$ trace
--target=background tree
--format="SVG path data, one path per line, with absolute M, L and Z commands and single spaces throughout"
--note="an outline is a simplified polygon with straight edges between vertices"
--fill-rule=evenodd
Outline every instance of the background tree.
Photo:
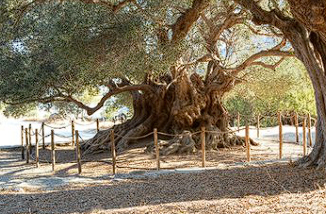
M 277 119 L 272 117 L 263 117 L 264 115 L 273 116 L 279 111 L 288 116 L 296 112 L 300 115 L 304 115 L 310 112 L 313 117 L 316 117 L 316 108 L 314 100 L 314 94 L 312 86 L 305 68 L 299 60 L 294 58 L 288 58 L 274 71 L 260 67 L 252 68 L 246 79 L 247 81 L 238 85 L 229 93 L 225 97 L 224 102 L 227 109 L 232 118 L 231 122 L 237 119 L 237 113 L 247 116 L 250 120 L 250 124 L 254 125 L 258 114 L 261 114 L 261 121 L 260 125 L 268 127 L 278 125 Z M 242 118 L 241 122 L 243 126 L 246 118 Z M 291 120 L 284 121 L 291 125 Z
M 258 1 L 242 0 L 234 0 L 252 13 L 252 21 L 258 25 L 269 25 L 281 30 L 284 35 L 290 42 L 298 59 L 302 61 L 306 68 L 310 77 L 314 90 L 318 117 L 317 124 L 316 143 L 312 152 L 307 156 L 298 162 L 302 166 L 315 166 L 326 169 L 326 132 L 324 128 L 326 124 L 326 104 L 325 100 L 326 96 L 326 80 L 325 76 L 326 60 L 326 15 L 325 11 L 326 5 L 325 1 L 319 0 L 300 0 L 296 1 L 292 0 L 284 1 L 271 1 L 271 8 L 265 8 Z

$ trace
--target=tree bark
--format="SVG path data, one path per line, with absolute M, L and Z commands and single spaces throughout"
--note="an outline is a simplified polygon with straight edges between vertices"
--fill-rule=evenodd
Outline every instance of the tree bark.
M 324 1 L 302 0 L 288 0 L 291 7 L 291 11 L 294 16 L 294 18 L 287 17 L 277 9 L 266 11 L 261 8 L 258 3 L 250 0 L 234 0 L 244 7 L 251 11 L 254 23 L 259 24 L 266 24 L 271 25 L 281 30 L 286 38 L 290 41 L 297 57 L 299 59 L 303 62 L 309 74 L 314 90 L 318 117 L 317 122 L 316 142 L 311 153 L 297 162 L 301 166 L 313 166 L 319 168 L 326 168 L 326 131 L 324 127 L 326 126 L 326 42 L 326 5 Z
M 149 145 L 148 152 L 153 149 L 152 137 L 151 133 L 155 127 L 160 132 L 177 135 L 176 137 L 159 136 L 167 140 L 162 143 L 161 153 L 164 155 L 180 152 L 192 152 L 201 147 L 199 135 L 192 135 L 191 133 L 200 131 L 201 127 L 206 127 L 206 130 L 216 132 L 214 133 L 206 133 L 206 149 L 223 147 L 227 147 L 235 145 L 244 145 L 244 139 L 224 132 L 228 131 L 229 116 L 222 104 L 222 98 L 225 92 L 231 89 L 234 85 L 231 84 L 234 79 L 230 77 L 224 76 L 218 71 L 212 72 L 217 79 L 211 78 L 210 81 L 205 81 L 196 73 L 189 75 L 185 69 L 181 68 L 173 68 L 170 76 L 166 74 L 154 80 L 146 78 L 144 84 L 152 89 L 141 92 L 139 91 L 131 91 L 133 99 L 134 113 L 133 117 L 124 123 L 113 127 L 115 135 L 115 142 L 118 152 L 135 147 L 141 147 Z M 89 153 L 100 152 L 111 148 L 108 136 L 110 130 L 101 131 L 92 139 L 82 144 L 82 151 Z M 140 136 L 149 135 L 144 139 L 138 139 Z

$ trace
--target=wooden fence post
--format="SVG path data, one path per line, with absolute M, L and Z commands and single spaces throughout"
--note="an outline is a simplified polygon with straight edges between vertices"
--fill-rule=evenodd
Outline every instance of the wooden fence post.
M 237 127 L 238 125 L 237 129 L 238 127 L 238 133 L 240 130 L 240 115 L 238 111 L 237 118 Z
M 32 152 L 32 144 L 31 146 L 32 142 L 32 126 L 33 125 L 29 124 L 29 141 L 28 139 L 29 143 L 29 147 L 28 145 L 29 151 L 30 155 Z
M 24 149 L 25 151 L 24 146 L 24 126 L 21 126 L 21 152 L 22 160 L 26 159 L 25 158 L 25 154 L 23 153 L 25 153 Z
M 30 156 L 30 152 L 28 146 L 29 148 L 28 135 L 28 128 L 25 128 L 25 138 L 26 144 L 25 142 L 26 152 L 26 163 L 29 163 Z
M 42 127 L 41 125 L 42 133 L 42 149 L 45 149 L 45 132 L 44 128 L 45 126 L 43 121 L 42 123 Z
M 157 166 L 157 170 L 160 170 L 160 159 L 159 148 L 158 141 L 157 128 L 154 128 L 154 142 L 156 153 Z
M 260 114 L 258 114 L 257 119 L 257 138 L 261 137 L 260 136 L 260 132 L 259 134 L 260 130 Z
M 312 147 L 312 141 L 311 126 L 311 116 L 309 112 L 308 114 L 308 132 L 309 146 Z
M 306 138 L 306 118 L 304 118 L 302 127 L 303 131 L 303 156 L 307 155 L 306 154 L 307 147 Z
M 72 137 L 72 146 L 76 145 L 75 144 L 75 130 L 74 122 L 72 119 L 71 123 Z M 79 137 L 77 136 L 76 136 L 77 139 Z
M 79 140 L 79 135 L 78 130 L 75 131 L 76 141 L 76 155 L 78 170 L 78 174 L 81 174 L 82 170 L 81 157 L 81 152 Z
M 247 162 L 250 162 L 251 160 L 250 147 L 249 132 L 249 126 L 250 125 L 246 124 L 245 131 L 245 140 L 246 150 Z
M 52 171 L 56 170 L 55 169 L 55 151 L 54 136 L 54 131 L 52 128 L 51 133 L 51 153 L 52 167 Z
M 282 159 L 282 155 L 283 139 L 282 124 L 282 116 L 280 112 L 278 112 L 278 116 L 279 128 L 279 158 Z
M 299 127 L 298 120 L 298 115 L 299 114 L 295 113 L 295 123 L 296 137 L 296 142 L 299 143 L 299 130 L 298 125 Z
M 116 157 L 115 142 L 114 130 L 112 128 L 111 131 L 110 135 L 111 147 L 111 151 L 112 161 L 113 171 L 113 175 L 117 174 L 116 173 Z
M 202 157 L 202 167 L 206 167 L 206 153 L 205 138 L 205 127 L 201 127 L 201 139 L 200 137 L 201 141 Z
M 38 135 L 38 129 L 35 129 L 35 148 L 36 162 L 36 166 L 38 169 L 39 165 L 39 150 Z
M 96 119 L 97 131 L 98 133 L 100 129 L 99 120 L 99 119 Z

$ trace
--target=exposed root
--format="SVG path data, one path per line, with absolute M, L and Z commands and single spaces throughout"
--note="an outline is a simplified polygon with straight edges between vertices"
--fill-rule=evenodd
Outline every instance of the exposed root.
M 314 161 L 311 159 L 310 155 L 303 157 L 298 160 L 294 162 L 294 166 L 301 168 L 316 168 L 316 170 L 325 170 L 326 172 L 326 162 L 325 158 L 321 158 L 317 159 Z
M 201 148 L 201 143 L 199 135 L 192 135 L 190 131 L 185 131 L 180 135 L 176 136 L 170 140 L 159 140 L 158 144 L 159 144 L 160 155 L 166 156 L 172 154 L 179 154 L 183 153 L 190 154 L 195 152 Z M 206 149 L 211 151 L 211 149 L 216 150 L 219 148 L 223 148 L 235 146 L 245 146 L 245 138 L 243 137 L 237 136 L 233 134 L 223 133 L 215 133 L 215 131 L 219 129 L 215 128 L 214 133 L 210 132 L 206 133 L 205 141 Z M 144 151 L 149 152 L 155 154 L 155 147 L 152 142 Z M 250 144 L 256 146 L 259 144 L 250 139 Z
M 83 154 L 94 154 L 103 152 L 106 150 L 110 150 L 111 146 L 110 142 L 109 141 L 109 136 L 110 130 L 101 130 L 103 131 L 99 131 L 92 139 L 80 142 L 81 149 L 83 152 Z

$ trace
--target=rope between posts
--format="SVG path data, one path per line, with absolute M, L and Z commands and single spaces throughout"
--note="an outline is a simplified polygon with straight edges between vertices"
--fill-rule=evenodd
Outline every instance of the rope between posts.
M 50 134 L 46 135 L 45 134 L 44 138 L 50 137 L 52 135 Z
M 242 130 L 245 130 L 247 128 L 242 128 L 240 129 L 228 131 L 222 131 L 224 132 L 220 131 L 206 131 L 205 129 L 205 133 L 221 134 L 235 133 Z
M 161 135 L 173 137 L 184 136 L 189 135 L 189 133 L 184 133 L 176 134 L 170 134 L 161 132 L 157 132 L 158 135 Z M 196 135 L 201 133 L 201 131 L 197 131 L 197 132 L 190 133 L 192 135 Z
M 79 129 L 79 133 L 91 133 L 95 132 L 96 134 L 97 130 L 95 129 L 89 129 L 91 130 L 80 131 Z
M 78 130 L 78 136 L 76 137 L 79 137 L 82 141 L 80 142 L 84 142 L 85 141 L 81 136 Z
M 121 139 L 135 140 L 142 139 L 150 136 L 153 135 L 154 132 L 151 132 L 147 134 L 142 136 L 134 137 L 127 137 L 115 134 L 113 135 L 115 136 L 123 138 Z
M 260 115 L 259 114 L 260 119 L 267 118 L 274 118 L 278 115 L 276 114 L 272 114 L 274 115 Z M 250 117 L 251 118 L 255 118 L 259 115 L 249 115 L 239 114 L 241 116 L 246 118 Z M 283 115 L 281 116 L 284 118 L 293 118 L 296 116 L 294 115 L 289 115 L 291 116 Z M 307 116 L 305 115 L 298 115 L 298 119 L 301 118 L 307 118 Z M 310 118 L 315 121 L 316 120 L 318 119 L 315 118 Z M 236 116 L 238 115 L 234 115 L 232 116 Z
M 277 116 L 277 114 L 272 114 L 274 115 L 259 115 L 259 117 L 262 118 L 273 118 Z M 258 115 L 246 115 L 238 113 L 240 114 L 238 115 L 246 118 L 251 117 L 252 118 L 256 118 Z M 236 114 L 235 116 L 237 116 Z
M 162 135 L 172 137 L 176 137 L 181 135 L 183 134 L 170 134 L 161 132 L 157 132 L 158 135 Z
M 68 127 L 72 124 L 68 124 L 64 126 L 58 127 L 52 126 L 45 123 L 44 124 L 44 125 L 50 128 L 55 129 L 63 129 Z
M 67 136 L 55 133 L 54 134 L 54 135 L 62 138 L 71 138 L 73 136 L 71 135 Z
M 74 123 L 78 125 L 85 126 L 91 125 L 96 123 L 96 121 L 94 121 L 90 123 L 85 124 L 77 122 L 78 121 L 74 121 Z

